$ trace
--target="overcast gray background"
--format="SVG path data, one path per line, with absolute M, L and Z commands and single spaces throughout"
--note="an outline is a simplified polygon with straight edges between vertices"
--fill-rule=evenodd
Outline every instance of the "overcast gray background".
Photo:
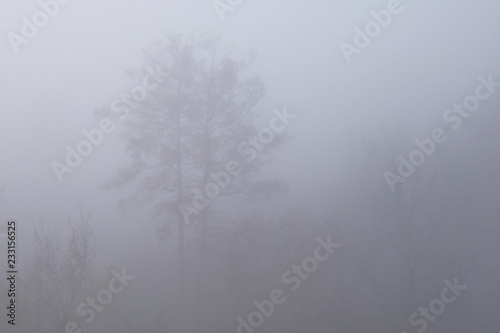
M 6 36 L 10 32 L 20 33 L 21 17 L 30 16 L 39 8 L 36 1 L 3 0 L 0 4 L 0 95 L 0 173 L 2 177 L 0 200 L 1 219 L 16 217 L 21 225 L 20 251 L 30 252 L 27 242 L 32 232 L 31 221 L 43 218 L 48 226 L 56 228 L 76 212 L 80 203 L 93 212 L 92 224 L 97 242 L 99 264 L 109 263 L 127 253 L 163 253 L 169 245 L 157 241 L 153 222 L 148 222 L 148 207 L 137 208 L 134 214 L 121 213 L 116 204 L 128 190 L 106 191 L 99 188 L 127 159 L 119 140 L 119 129 L 106 136 L 103 143 L 60 183 L 52 170 L 51 162 L 64 162 L 66 145 L 74 146 L 83 139 L 82 130 L 98 127 L 94 109 L 105 107 L 136 84 L 122 70 L 142 67 L 142 49 L 164 33 L 221 33 L 223 44 L 234 46 L 234 54 L 244 56 L 249 49 L 257 50 L 258 58 L 249 71 L 262 77 L 267 93 L 257 107 L 265 121 L 274 107 L 285 106 L 297 117 L 287 129 L 293 139 L 274 155 L 273 163 L 263 170 L 263 175 L 281 178 L 290 185 L 289 191 L 264 203 L 241 204 L 264 212 L 275 212 L 300 202 L 311 207 L 317 205 L 327 207 L 329 201 L 355 197 L 363 186 L 364 170 L 370 144 L 395 128 L 403 128 L 410 148 L 412 140 L 426 138 L 432 129 L 442 124 L 441 117 L 445 110 L 475 91 L 478 76 L 491 74 L 500 81 L 500 5 L 495 1 L 401 1 L 405 9 L 348 65 L 339 47 L 340 42 L 352 43 L 354 26 L 363 26 L 370 18 L 370 11 L 385 8 L 387 1 L 344 1 L 246 0 L 220 21 L 209 0 L 73 1 L 61 8 L 61 12 L 15 55 Z M 492 211 L 499 199 L 499 162 L 497 129 L 500 109 L 500 95 L 497 91 L 480 109 L 445 145 L 464 145 L 478 200 Z M 411 151 L 403 149 L 401 155 Z

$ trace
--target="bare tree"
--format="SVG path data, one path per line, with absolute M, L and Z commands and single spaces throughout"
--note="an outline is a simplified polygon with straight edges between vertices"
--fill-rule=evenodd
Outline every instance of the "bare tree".
M 22 312 L 29 315 L 30 321 L 23 321 L 26 331 L 63 331 L 67 322 L 74 320 L 74 312 L 78 303 L 83 299 L 89 283 L 92 279 L 92 265 L 95 255 L 91 228 L 89 224 L 91 213 L 80 208 L 79 221 L 67 220 L 71 232 L 70 236 L 65 245 L 61 240 L 60 236 L 55 232 L 48 232 L 42 220 L 38 228 L 34 225 L 35 235 L 35 251 L 29 268 L 26 273 L 26 278 L 21 281 L 23 290 L 23 298 L 19 301 L 25 308 Z

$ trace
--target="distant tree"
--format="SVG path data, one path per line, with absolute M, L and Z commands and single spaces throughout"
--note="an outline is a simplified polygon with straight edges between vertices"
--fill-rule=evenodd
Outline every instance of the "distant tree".
M 407 130 L 384 131 L 379 140 L 373 140 L 366 150 L 366 164 L 361 167 L 359 174 L 364 175 L 355 186 L 359 191 L 358 199 L 362 208 L 356 218 L 361 221 L 371 221 L 370 225 L 362 228 L 370 228 L 373 241 L 365 242 L 350 250 L 357 259 L 360 272 L 371 287 L 374 300 L 378 302 L 379 329 L 391 330 L 405 327 L 409 315 L 418 309 L 421 302 L 433 296 L 434 288 L 429 288 L 429 284 L 457 277 L 461 283 L 465 281 L 465 272 L 471 268 L 466 265 L 472 255 L 460 248 L 466 235 L 460 228 L 461 220 L 457 214 L 467 205 L 468 185 L 467 179 L 459 176 L 461 167 L 455 160 L 458 152 L 455 148 L 444 145 L 436 147 L 435 155 L 426 156 L 424 164 L 407 169 L 414 171 L 403 182 L 399 183 L 392 189 L 383 175 L 386 170 L 396 171 L 402 160 L 399 156 L 406 158 L 417 148 Z M 399 304 L 394 308 L 384 304 Z M 373 318 L 366 318 L 367 323 Z
M 92 279 L 92 266 L 95 255 L 91 228 L 89 224 L 91 213 L 81 208 L 78 221 L 68 220 L 71 232 L 70 236 L 66 243 L 62 242 L 57 233 L 47 231 L 42 220 L 38 228 L 34 226 L 35 232 L 35 249 L 30 265 L 23 274 L 20 303 L 23 307 L 22 313 L 24 320 L 20 321 L 24 331 L 39 332 L 54 332 L 64 331 L 66 323 L 75 320 L 75 310 L 77 306 L 86 296 L 88 284 Z
M 242 156 L 242 144 L 257 135 L 255 106 L 265 93 L 259 77 L 243 78 L 243 72 L 251 63 L 255 56 L 252 52 L 249 61 L 236 61 L 231 55 L 231 49 L 221 50 L 219 39 L 212 37 L 184 39 L 179 36 L 167 36 L 146 50 L 146 65 L 150 67 L 161 67 L 165 77 L 159 86 L 150 92 L 146 98 L 127 111 L 127 116 L 123 123 L 123 135 L 126 151 L 133 161 L 104 185 L 108 189 L 131 183 L 137 184 L 136 194 L 121 201 L 126 206 L 132 203 L 147 202 L 154 204 L 154 217 L 160 221 L 159 233 L 163 238 L 170 233 L 172 223 L 176 222 L 179 246 L 179 317 L 181 321 L 179 331 L 183 333 L 186 314 L 184 300 L 185 280 L 185 226 L 193 225 L 199 237 L 199 265 L 197 275 L 199 324 L 203 324 L 205 256 L 208 236 L 208 223 L 212 210 L 211 202 L 224 195 L 249 197 L 254 198 L 271 194 L 285 187 L 278 181 L 257 181 L 255 178 L 260 168 L 269 161 L 273 150 L 285 141 L 286 135 L 276 135 L 264 148 L 259 144 L 253 156 Z M 145 72 L 128 72 L 133 78 L 140 79 Z M 113 116 L 112 110 L 97 110 L 100 115 Z M 237 170 L 232 176 L 228 170 Z

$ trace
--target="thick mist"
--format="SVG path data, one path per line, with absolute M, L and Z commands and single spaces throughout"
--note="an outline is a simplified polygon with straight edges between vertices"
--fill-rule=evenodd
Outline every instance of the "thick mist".
M 30 0 L 22 2 L 5 0 L 0 3 L 1 64 L 0 155 L 0 332 L 82 333 L 105 332 L 243 333 L 276 332 L 393 332 L 397 333 L 468 332 L 498 332 L 500 324 L 497 314 L 500 304 L 500 207 L 500 157 L 498 153 L 500 110 L 500 6 L 495 2 L 402 0 L 326 1 L 163 0 L 129 1 Z

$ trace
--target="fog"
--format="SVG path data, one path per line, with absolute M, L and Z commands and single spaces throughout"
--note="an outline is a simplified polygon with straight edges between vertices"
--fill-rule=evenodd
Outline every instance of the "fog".
M 495 2 L 400 0 L 327 1 L 149 0 L 138 2 L 58 0 L 23 1 L 3 0 L 0 4 L 1 63 L 0 182 L 0 332 L 85 333 L 102 332 L 243 333 L 332 331 L 346 333 L 498 332 L 500 300 L 500 177 L 499 133 L 500 109 L 500 6 Z

